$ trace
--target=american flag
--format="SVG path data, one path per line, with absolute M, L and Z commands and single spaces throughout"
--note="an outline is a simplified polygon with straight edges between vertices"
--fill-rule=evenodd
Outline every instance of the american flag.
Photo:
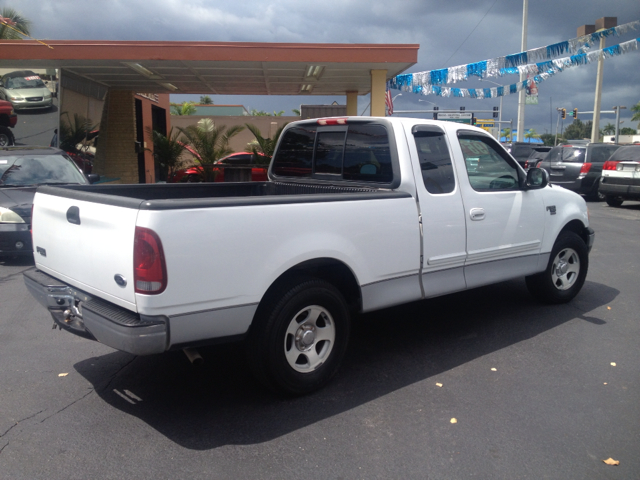
M 388 88 L 386 91 L 385 98 L 385 102 L 388 112 L 389 116 L 393 114 L 393 101 L 390 90 Z

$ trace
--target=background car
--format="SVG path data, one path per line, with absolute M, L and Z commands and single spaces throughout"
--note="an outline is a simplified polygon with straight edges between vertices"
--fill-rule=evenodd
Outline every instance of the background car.
M 0 147 L 15 145 L 15 138 L 11 130 L 17 124 L 17 116 L 14 111 L 13 107 L 11 103 L 0 99 Z
M 51 92 L 39 76 L 35 73 L 29 70 L 21 70 L 12 72 L 4 75 L 0 80 L 0 96 L 5 100 L 11 102 L 15 110 L 26 109 L 36 109 L 51 108 L 53 104 L 53 97 Z
M 37 187 L 41 185 L 72 184 L 85 184 L 97 182 L 100 177 L 94 174 L 85 176 L 75 163 L 63 151 L 54 148 L 36 147 L 5 147 L 0 156 L 0 256 L 32 255 L 31 228 L 31 214 L 33 200 Z
M 503 145 L 523 168 L 532 151 L 536 150 L 543 151 L 548 151 L 552 148 L 549 146 L 545 146 L 541 144 L 530 143 L 526 142 L 514 142 L 505 144 Z
M 535 167 L 543 160 L 545 159 L 552 147 L 548 146 L 543 147 L 537 147 L 533 149 L 524 164 L 524 169 L 527 170 L 530 168 Z
M 605 163 L 603 167 L 601 182 L 599 188 L 600 194 L 604 196 L 606 202 L 609 206 L 618 207 L 626 200 L 640 200 L 640 145 L 630 145 L 619 148 Z
M 204 176 L 202 167 L 198 166 L 192 166 L 192 167 L 181 169 L 173 173 L 167 180 L 168 183 L 199 182 L 203 181 Z M 217 161 L 216 164 L 233 166 L 254 165 L 253 153 L 247 152 L 239 152 L 227 156 Z M 260 167 L 252 166 L 251 171 L 251 181 L 267 181 L 267 176 L 268 164 Z M 225 168 L 218 168 L 216 173 L 215 182 L 225 182 Z
M 598 189 L 604 163 L 620 146 L 615 144 L 590 143 L 586 144 L 577 144 L 573 143 L 556 146 L 552 148 L 545 159 L 537 165 L 548 171 L 550 176 L 550 183 L 558 185 L 595 200 L 604 200 L 604 196 L 599 194 Z

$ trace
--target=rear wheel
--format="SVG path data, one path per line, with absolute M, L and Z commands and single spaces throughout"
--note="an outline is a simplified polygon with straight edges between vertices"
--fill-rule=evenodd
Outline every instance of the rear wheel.
M 607 195 L 605 198 L 606 203 L 610 206 L 613 207 L 619 207 L 623 204 L 623 199 L 619 197 L 615 196 Z
M 541 302 L 555 304 L 568 302 L 578 294 L 585 282 L 589 262 L 587 246 L 580 236 L 572 232 L 563 232 L 558 237 L 552 250 L 547 268 L 542 273 L 526 277 L 526 284 L 531 294 Z
M 330 381 L 337 371 L 346 350 L 350 328 L 349 314 L 345 300 L 337 289 L 328 282 L 310 277 L 295 277 L 284 283 L 271 293 L 258 310 L 247 341 L 247 353 L 250 366 L 260 381 L 273 390 L 290 395 L 302 395 L 321 388 Z
M 0 126 L 0 146 L 11 146 L 15 145 L 15 139 L 13 134 L 9 128 L 5 126 Z

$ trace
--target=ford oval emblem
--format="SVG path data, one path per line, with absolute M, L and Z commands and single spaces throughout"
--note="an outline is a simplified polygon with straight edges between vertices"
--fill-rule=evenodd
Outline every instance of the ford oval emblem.
M 127 282 L 125 278 L 120 274 L 116 274 L 114 277 L 115 282 L 121 287 L 125 287 L 127 284 Z

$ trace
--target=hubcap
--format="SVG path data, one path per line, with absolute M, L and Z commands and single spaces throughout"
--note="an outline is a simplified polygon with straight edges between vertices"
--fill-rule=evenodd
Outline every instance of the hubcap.
M 303 308 L 292 318 L 286 332 L 284 342 L 284 351 L 288 364 L 296 371 L 302 373 L 308 373 L 312 372 L 322 365 L 329 357 L 335 341 L 335 324 L 331 315 L 326 309 L 320 306 L 314 305 Z
M 566 290 L 572 287 L 575 283 L 580 272 L 580 262 L 579 257 L 576 251 L 570 248 L 567 248 L 560 251 L 555 258 L 552 267 L 552 281 L 556 288 L 560 290 Z

